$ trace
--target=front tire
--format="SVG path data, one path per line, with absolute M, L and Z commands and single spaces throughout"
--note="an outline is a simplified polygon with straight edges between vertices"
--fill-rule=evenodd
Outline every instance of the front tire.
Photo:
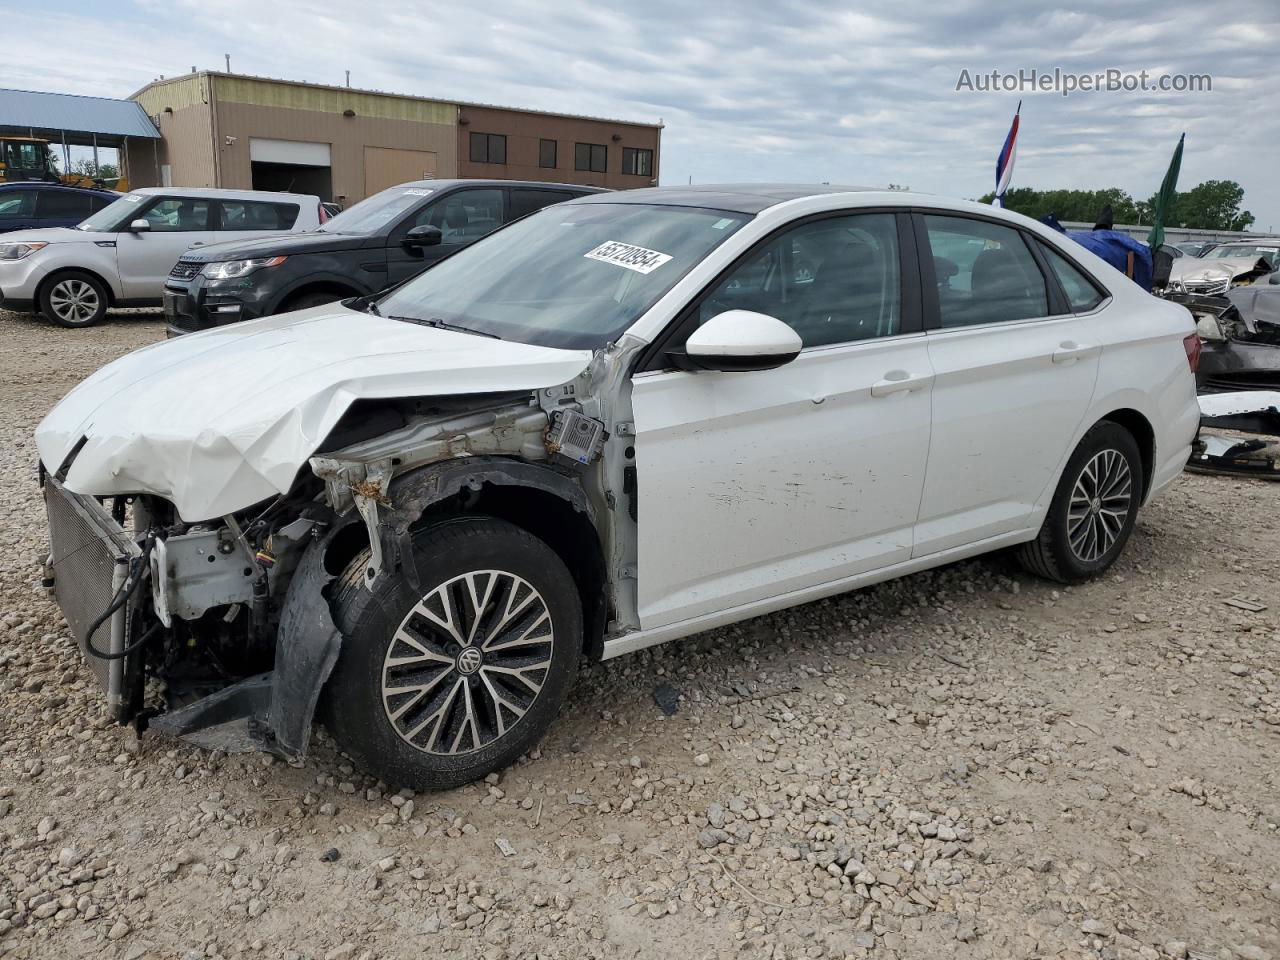
M 1143 493 L 1143 474 L 1139 449 L 1132 435 L 1117 423 L 1102 420 L 1086 433 L 1067 464 L 1037 538 L 1018 549 L 1018 560 L 1030 573 L 1055 582 L 1074 583 L 1093 578 L 1110 567 L 1123 550 L 1132 531 Z
M 421 587 L 413 591 L 403 576 L 382 576 L 371 591 L 364 585 L 369 561 L 368 550 L 355 558 L 341 577 L 333 601 L 335 620 L 345 638 L 322 704 L 326 724 L 340 747 L 370 772 L 390 784 L 428 790 L 457 787 L 514 762 L 541 738 L 558 712 L 575 675 L 582 646 L 582 607 L 574 580 L 557 553 L 518 526 L 496 519 L 471 517 L 417 530 L 412 547 Z
M 50 321 L 57 325 L 69 328 L 83 328 L 97 324 L 105 318 L 109 297 L 107 289 L 102 282 L 92 275 L 81 271 L 68 271 L 54 275 L 40 290 L 40 306 L 42 314 Z

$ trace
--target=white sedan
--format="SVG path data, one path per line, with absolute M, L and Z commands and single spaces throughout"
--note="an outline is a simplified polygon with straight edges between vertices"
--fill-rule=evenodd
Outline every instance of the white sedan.
M 123 721 L 138 711 L 144 677 L 157 674 L 181 702 L 221 681 L 231 686 L 151 725 L 185 737 L 242 718 L 247 742 L 293 759 L 303 754 L 317 707 L 344 749 L 387 782 L 431 788 L 460 784 L 513 761 L 535 743 L 555 717 L 582 657 L 604 658 L 999 548 L 1014 547 L 1030 571 L 1060 582 L 1079 582 L 1107 570 L 1124 548 L 1140 508 L 1182 472 L 1200 418 L 1193 379 L 1200 344 L 1186 309 L 1152 297 L 1097 258 L 1032 220 L 998 209 L 926 196 L 839 187 L 741 186 L 650 189 L 595 195 L 549 208 L 502 228 L 378 299 L 330 305 L 208 331 L 137 351 L 99 371 L 59 404 L 36 431 L 51 527 L 51 577 L 66 616 Z M 85 546 L 88 522 L 101 548 Z

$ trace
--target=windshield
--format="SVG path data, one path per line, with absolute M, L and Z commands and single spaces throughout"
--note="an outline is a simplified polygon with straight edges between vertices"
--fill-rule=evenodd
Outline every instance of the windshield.
M 1269 245 L 1256 245 L 1218 246 L 1203 256 L 1209 259 L 1236 258 L 1252 258 L 1265 257 L 1274 267 L 1280 253 L 1280 243 Z
M 118 232 L 124 225 L 137 217 L 140 206 L 147 196 L 142 194 L 126 194 L 90 216 L 78 224 L 75 229 L 90 232 Z
M 371 235 L 393 221 L 398 219 L 435 192 L 432 188 L 397 186 L 382 191 L 359 202 L 325 222 L 319 229 L 324 232 L 358 235 Z
M 563 348 L 596 348 L 618 337 L 695 265 L 749 219 L 748 215 L 706 209 L 633 204 L 571 203 L 546 208 L 465 248 L 388 295 L 376 305 L 383 315 L 430 323 L 434 321 L 505 339 Z

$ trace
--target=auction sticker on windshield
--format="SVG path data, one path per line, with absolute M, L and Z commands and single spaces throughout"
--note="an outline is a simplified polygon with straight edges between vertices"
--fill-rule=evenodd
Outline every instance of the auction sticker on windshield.
M 608 241 L 583 255 L 588 258 L 614 264 L 642 274 L 648 274 L 672 259 L 671 255 L 618 241 Z

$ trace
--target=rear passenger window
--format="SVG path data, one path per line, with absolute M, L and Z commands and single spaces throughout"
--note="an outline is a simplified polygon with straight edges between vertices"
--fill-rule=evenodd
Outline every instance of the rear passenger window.
M 1049 311 L 1045 279 L 1018 230 L 982 220 L 925 214 L 924 220 L 933 259 L 941 327 L 950 328 L 1020 320 L 1047 316 Z
M 299 205 L 279 202 L 224 200 L 221 204 L 221 223 L 219 229 L 223 231 L 290 230 L 296 221 L 300 211 Z
M 563 202 L 573 198 L 575 194 L 565 191 L 540 190 L 515 188 L 511 193 L 511 209 L 510 218 L 514 220 L 552 204 Z
M 895 335 L 900 327 L 900 284 L 896 221 L 892 214 L 864 214 L 824 219 L 803 223 L 763 243 L 730 273 L 705 299 L 699 309 L 699 325 L 727 310 L 741 309 L 767 314 L 788 323 L 801 337 L 805 348 Z
M 1052 270 L 1064 290 L 1071 312 L 1078 313 L 1091 311 L 1106 297 L 1087 276 L 1048 244 L 1041 243 L 1041 247 Z

